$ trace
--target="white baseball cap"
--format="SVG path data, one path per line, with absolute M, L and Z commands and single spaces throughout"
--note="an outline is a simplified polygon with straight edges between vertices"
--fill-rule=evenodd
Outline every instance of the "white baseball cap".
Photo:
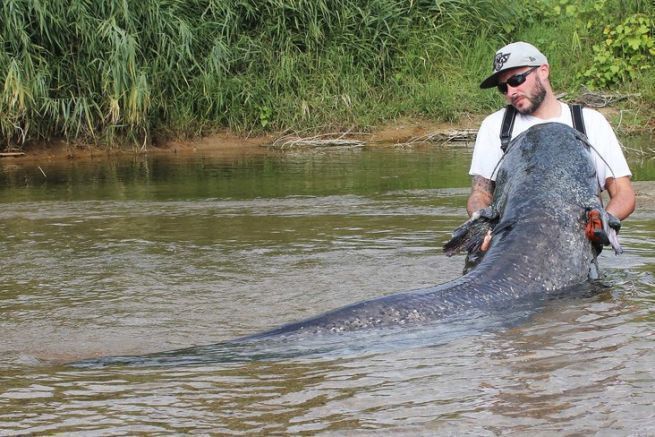
M 480 88 L 491 88 L 497 85 L 498 81 L 498 75 L 502 72 L 509 69 L 525 66 L 538 66 L 548 64 L 547 58 L 535 47 L 528 43 L 519 41 L 507 45 L 497 51 L 494 58 L 493 65 L 493 74 L 485 79 L 480 85 Z

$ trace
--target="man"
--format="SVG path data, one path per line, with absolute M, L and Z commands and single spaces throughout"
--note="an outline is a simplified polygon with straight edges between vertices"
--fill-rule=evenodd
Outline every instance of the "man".
M 493 63 L 493 74 L 481 83 L 480 88 L 489 88 L 496 87 L 505 97 L 507 104 L 513 106 L 516 110 L 512 133 L 512 138 L 536 124 L 550 122 L 558 122 L 573 126 L 573 116 L 568 106 L 555 97 L 549 81 L 550 68 L 546 57 L 533 45 L 523 42 L 515 42 L 504 47 L 497 51 Z M 598 178 L 600 191 L 607 190 L 610 199 L 604 209 L 619 220 L 625 220 L 635 209 L 635 195 L 631 182 L 631 174 L 617 139 L 610 125 L 600 113 L 585 107 L 582 113 L 588 139 L 593 148 L 592 155 Z M 472 178 L 472 190 L 467 202 L 467 211 L 469 215 L 490 205 L 493 197 L 495 176 L 494 171 L 503 154 L 501 147 L 501 128 L 506 108 L 489 115 L 482 123 L 478 133 L 473 153 L 470 171 Z M 483 252 L 489 247 L 491 237 L 488 235 L 482 247 Z

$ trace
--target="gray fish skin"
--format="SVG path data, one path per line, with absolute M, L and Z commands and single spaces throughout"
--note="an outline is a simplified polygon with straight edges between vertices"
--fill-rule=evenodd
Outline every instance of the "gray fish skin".
M 584 233 L 586 208 L 595 208 L 605 213 L 598 197 L 598 183 L 586 138 L 574 129 L 559 123 L 547 123 L 535 126 L 524 132 L 513 140 L 499 165 L 492 208 L 498 215 L 498 221 L 493 228 L 492 244 L 479 265 L 467 274 L 455 280 L 439 285 L 386 296 L 353 304 L 310 318 L 240 339 L 256 339 L 274 336 L 310 333 L 342 332 L 382 326 L 414 324 L 436 321 L 470 311 L 489 311 L 506 309 L 526 300 L 543 301 L 547 296 L 586 282 L 595 251 Z

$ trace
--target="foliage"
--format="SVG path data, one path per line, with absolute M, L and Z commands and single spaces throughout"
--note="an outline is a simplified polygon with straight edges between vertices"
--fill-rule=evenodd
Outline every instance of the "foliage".
M 516 12 L 512 2 L 457 0 L 197 0 L 47 0 L 4 0 L 0 6 L 0 75 L 5 83 L 0 98 L 0 129 L 6 145 L 19 145 L 28 140 L 46 140 L 54 137 L 111 144 L 119 140 L 145 144 L 164 134 L 193 135 L 224 126 L 237 131 L 299 127 L 328 127 L 384 118 L 399 111 L 392 103 L 404 94 L 403 88 L 425 75 L 431 76 L 460 62 L 466 42 L 479 34 L 503 35 L 503 18 Z
M 463 113 L 492 109 L 500 103 L 498 95 L 476 89 L 480 79 L 489 73 L 492 52 L 502 44 L 520 38 L 544 44 L 553 58 L 562 57 L 567 45 L 554 46 L 551 42 L 564 37 L 555 14 L 569 14 L 569 19 L 602 20 L 592 4 L 597 3 L 623 21 L 625 32 L 611 27 L 606 36 L 595 37 L 596 27 L 581 26 L 580 46 L 591 47 L 596 44 L 613 55 L 609 68 L 616 58 L 634 67 L 652 37 L 652 25 L 637 48 L 631 41 L 644 23 L 627 21 L 631 16 L 652 17 L 652 5 L 635 0 L 628 1 L 629 7 L 616 7 L 618 1 L 580 2 L 559 0 L 559 13 L 549 0 L 527 5 L 506 0 L 10 0 L 0 2 L 0 131 L 6 147 L 19 147 L 27 141 L 45 141 L 54 138 L 111 145 L 119 142 L 145 146 L 163 137 L 201 134 L 223 127 L 239 132 L 292 129 L 327 130 L 354 126 L 363 127 L 400 116 L 424 116 L 442 120 L 454 120 Z M 591 67 L 592 50 L 582 51 L 579 66 Z M 531 29 L 541 28 L 550 19 L 547 37 L 538 37 Z M 590 79 L 607 73 L 604 69 L 590 75 Z M 645 70 L 639 67 L 628 79 Z
M 655 21 L 653 17 L 655 6 L 651 3 L 638 1 L 626 2 L 606 0 L 585 1 L 563 0 L 541 0 L 540 9 L 546 19 L 553 23 L 566 18 L 573 20 L 576 28 L 573 38 L 586 40 L 585 46 L 592 51 L 591 64 L 577 72 L 576 78 L 589 88 L 605 88 L 627 81 L 638 80 L 646 70 L 652 70 L 654 64 L 653 59 L 655 55 Z
M 655 19 L 641 14 L 634 14 L 625 19 L 622 23 L 616 26 L 605 26 L 603 32 L 605 40 L 593 46 L 594 58 L 594 64 L 582 74 L 591 88 L 598 87 L 604 88 L 623 81 L 637 79 L 646 70 L 652 69 L 654 65 L 655 49 Z

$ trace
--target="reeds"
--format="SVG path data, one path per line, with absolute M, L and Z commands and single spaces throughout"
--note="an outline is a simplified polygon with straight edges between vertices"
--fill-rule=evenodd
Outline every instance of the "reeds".
M 450 120 L 473 105 L 490 105 L 476 95 L 476 84 L 489 68 L 489 55 L 510 33 L 521 29 L 521 20 L 532 13 L 518 2 L 501 0 L 46 0 L 3 0 L 0 4 L 0 77 L 3 81 L 0 98 L 0 130 L 5 146 L 19 146 L 26 141 L 63 137 L 69 140 L 107 144 L 127 142 L 143 146 L 166 136 L 198 135 L 223 126 L 239 132 L 290 128 L 333 129 L 353 125 L 364 126 L 407 113 Z

